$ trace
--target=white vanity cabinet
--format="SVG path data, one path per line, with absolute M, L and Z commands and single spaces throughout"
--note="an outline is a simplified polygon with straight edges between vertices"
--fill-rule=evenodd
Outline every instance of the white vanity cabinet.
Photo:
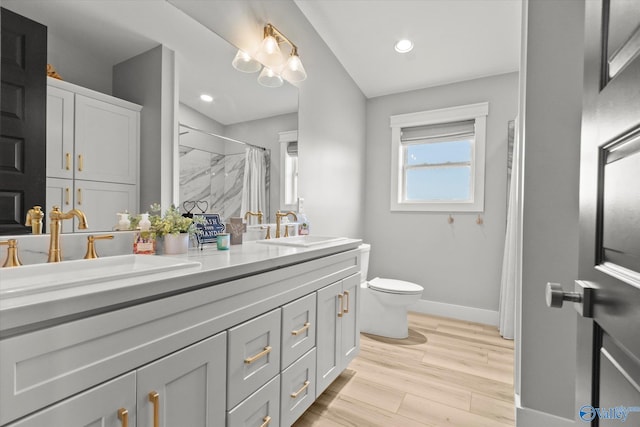
M 114 227 L 116 211 L 137 212 L 139 195 L 139 158 L 140 106 L 123 100 L 48 77 L 47 116 L 47 182 L 48 194 L 63 188 L 62 194 L 63 204 L 59 205 L 63 211 L 74 208 L 80 209 L 87 215 L 90 231 L 109 231 Z M 47 212 L 60 201 L 61 197 L 51 197 L 47 194 Z
M 253 425 L 289 426 L 310 406 L 321 391 L 317 381 L 332 381 L 324 373 L 328 353 L 340 361 L 331 373 L 335 378 L 358 350 L 357 296 L 360 250 L 349 249 L 229 278 L 220 280 L 217 270 L 206 271 L 183 277 L 148 283 L 153 293 L 140 295 L 141 289 L 131 289 L 137 295 L 92 311 L 81 311 L 70 319 L 68 315 L 20 324 L 15 320 L 0 322 L 0 427 L 124 425 L 117 412 L 127 410 L 127 427 L 176 426 L 205 427 Z M 186 281 L 191 284 L 185 289 L 178 286 Z M 101 293 L 96 295 L 102 302 L 107 296 Z M 338 340 L 329 339 L 333 330 Z M 45 312 L 56 313 L 50 305 Z M 337 304 L 339 294 L 343 303 Z
M 317 361 L 316 394 L 320 395 L 337 377 L 347 366 L 359 351 L 359 297 L 360 275 L 353 275 L 317 291 L 317 315 L 318 319 L 317 338 Z

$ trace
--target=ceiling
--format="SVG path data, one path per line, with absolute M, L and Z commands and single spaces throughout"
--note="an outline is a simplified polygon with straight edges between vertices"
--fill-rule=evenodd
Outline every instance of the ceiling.
M 293 0 L 368 98 L 515 71 L 519 70 L 521 14 L 521 0 Z M 414 48 L 409 54 L 399 54 L 394 49 L 394 44 L 401 38 L 410 38 L 414 43 Z
M 293 0 L 363 92 L 368 98 L 498 74 L 517 71 L 519 65 L 521 0 Z M 279 97 L 273 97 L 273 89 L 260 87 L 255 81 L 256 75 L 239 73 L 229 65 L 236 50 L 224 40 L 168 2 L 159 0 L 3 0 L 3 6 L 44 24 L 59 38 L 99 56 L 105 63 L 116 64 L 162 43 L 176 52 L 178 58 L 180 101 L 224 124 L 229 124 L 297 111 L 297 88 L 287 84 L 278 90 Z M 398 54 L 393 48 L 395 41 L 407 37 L 411 38 L 416 46 L 409 54 Z M 214 94 L 215 103 L 205 104 L 198 99 L 202 92 Z M 260 109 L 268 104 L 273 111 Z

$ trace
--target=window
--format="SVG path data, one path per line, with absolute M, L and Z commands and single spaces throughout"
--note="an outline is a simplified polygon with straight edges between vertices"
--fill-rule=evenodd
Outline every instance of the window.
M 298 150 L 297 131 L 279 132 L 279 138 L 281 146 L 281 157 L 280 194 L 280 209 L 291 210 L 297 210 L 298 192 Z
M 391 120 L 392 136 L 392 154 L 391 201 L 390 206 L 392 211 L 482 211 L 484 207 L 484 161 L 486 117 L 488 113 L 488 102 L 471 105 L 392 116 Z

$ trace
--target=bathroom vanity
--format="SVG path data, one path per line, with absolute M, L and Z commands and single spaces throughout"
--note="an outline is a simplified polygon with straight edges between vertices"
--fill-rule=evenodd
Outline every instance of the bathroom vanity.
M 290 426 L 346 367 L 359 351 L 358 297 L 360 281 L 360 239 L 343 239 L 306 247 L 290 247 L 251 242 L 232 247 L 230 251 L 192 250 L 186 256 L 166 257 L 185 264 L 186 268 L 91 281 L 79 286 L 44 287 L 37 292 L 5 292 L 0 299 L 0 426 L 70 426 L 81 425 L 130 426 Z

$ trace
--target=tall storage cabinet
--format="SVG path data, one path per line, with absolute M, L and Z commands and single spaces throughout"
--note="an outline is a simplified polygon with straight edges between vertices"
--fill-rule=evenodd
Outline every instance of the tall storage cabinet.
M 116 221 L 115 212 L 137 212 L 139 196 L 139 160 L 140 106 L 132 103 L 49 77 L 47 92 L 47 213 L 56 204 L 64 211 L 74 208 L 82 210 L 87 216 L 90 231 L 110 231 Z

